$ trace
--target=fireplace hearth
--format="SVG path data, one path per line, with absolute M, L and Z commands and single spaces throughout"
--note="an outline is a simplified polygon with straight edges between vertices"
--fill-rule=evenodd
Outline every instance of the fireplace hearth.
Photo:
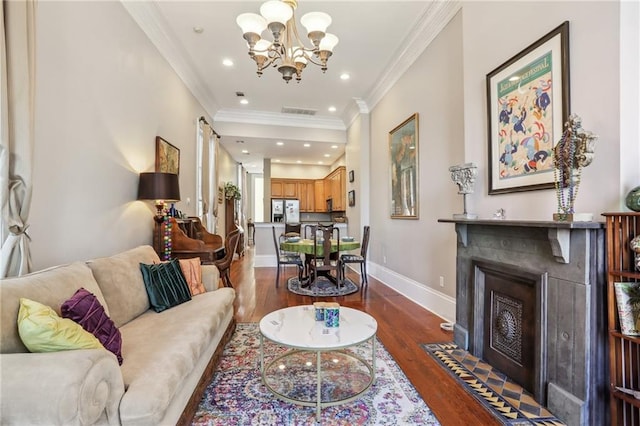
M 607 424 L 606 393 L 608 388 L 606 377 L 606 290 L 604 274 L 604 239 L 603 224 L 594 222 L 577 223 L 499 220 L 461 220 L 441 219 L 440 222 L 455 223 L 458 240 L 456 260 L 456 323 L 454 327 L 454 342 L 487 362 L 534 395 L 535 399 L 568 425 Z

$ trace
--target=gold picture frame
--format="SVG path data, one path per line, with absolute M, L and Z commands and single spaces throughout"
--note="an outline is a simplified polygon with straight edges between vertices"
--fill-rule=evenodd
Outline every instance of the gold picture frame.
M 180 150 L 176 147 L 161 137 L 156 135 L 156 153 L 155 164 L 156 172 L 179 174 L 180 156 Z
M 389 132 L 390 178 L 391 191 L 390 210 L 390 218 L 405 219 L 418 219 L 419 194 L 418 190 L 419 178 L 418 160 L 419 144 L 418 113 L 415 113 Z

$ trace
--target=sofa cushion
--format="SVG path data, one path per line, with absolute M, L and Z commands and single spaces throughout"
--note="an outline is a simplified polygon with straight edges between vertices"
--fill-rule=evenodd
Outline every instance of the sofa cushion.
M 19 299 L 24 297 L 53 308 L 59 314 L 62 303 L 73 295 L 77 289 L 83 287 L 94 294 L 109 314 L 104 297 L 89 268 L 82 261 L 66 265 L 59 266 L 43 270 L 19 277 L 2 279 L 0 286 L 0 293 L 2 304 L 0 323 L 0 353 L 13 353 L 28 352 L 18 333 L 17 320 L 20 303 Z
M 177 258 L 168 262 L 157 264 L 139 264 L 151 306 L 156 312 L 160 312 L 185 302 L 191 300 L 191 295 L 186 281 L 180 267 Z
M 102 344 L 90 333 L 83 329 L 80 325 L 69 319 L 59 317 L 52 308 L 26 298 L 21 298 L 18 319 L 18 332 L 23 342 L 30 352 L 51 352 L 80 349 L 97 349 L 102 348 Z
M 121 368 L 125 385 L 127 390 L 120 404 L 120 418 L 123 424 L 158 424 L 165 414 L 165 410 L 182 385 L 183 381 L 191 372 L 218 329 L 229 325 L 223 321 L 232 314 L 235 291 L 229 287 L 211 292 L 207 292 L 171 309 L 158 313 L 149 311 L 122 327 L 124 363 Z
M 142 246 L 108 257 L 96 259 L 87 262 L 101 290 L 109 310 L 109 314 L 116 326 L 120 327 L 148 310 L 150 306 L 139 265 L 141 263 L 151 264 L 160 260 L 151 246 Z
M 121 334 L 113 322 L 106 313 L 103 307 L 94 295 L 82 287 L 69 299 L 62 304 L 61 309 L 62 318 L 68 318 L 79 324 L 85 330 L 95 336 L 106 349 L 115 354 L 118 360 L 119 364 L 122 364 L 121 345 L 122 345 Z
M 190 259 L 179 259 L 180 267 L 186 280 L 190 290 L 192 296 L 193 296 L 206 292 L 202 279 L 202 273 L 201 262 L 200 258 L 192 258 Z

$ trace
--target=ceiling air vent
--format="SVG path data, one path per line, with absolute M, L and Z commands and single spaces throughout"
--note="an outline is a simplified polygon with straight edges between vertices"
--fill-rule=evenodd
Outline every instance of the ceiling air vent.
M 284 106 L 281 110 L 282 113 L 291 114 L 301 115 L 314 116 L 317 112 L 317 110 L 311 109 L 300 108 L 292 107 L 288 107 Z

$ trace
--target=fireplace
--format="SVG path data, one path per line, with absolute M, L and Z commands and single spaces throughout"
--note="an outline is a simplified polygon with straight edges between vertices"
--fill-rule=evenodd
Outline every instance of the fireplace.
M 604 275 L 604 237 L 602 224 L 593 222 L 574 223 L 494 220 L 457 220 L 441 219 L 440 222 L 455 223 L 458 240 L 456 260 L 456 323 L 454 327 L 454 341 L 459 346 L 492 365 L 531 393 L 536 400 L 569 425 L 606 424 L 608 414 L 605 405 L 607 388 L 606 371 L 606 289 Z
M 474 269 L 474 299 L 473 336 L 469 351 L 474 355 L 485 360 L 532 394 L 539 403 L 545 400 L 544 379 L 546 375 L 541 348 L 546 346 L 546 314 L 543 304 L 547 274 L 537 274 L 498 263 L 474 261 L 473 265 Z

